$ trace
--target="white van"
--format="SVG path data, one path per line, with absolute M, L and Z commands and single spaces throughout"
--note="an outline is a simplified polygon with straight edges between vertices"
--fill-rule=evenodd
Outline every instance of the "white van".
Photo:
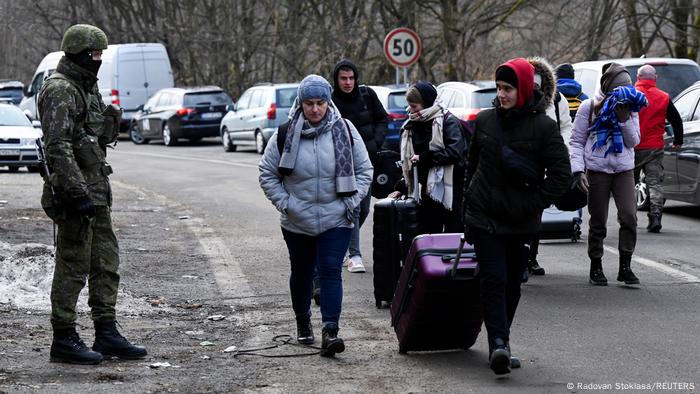
M 121 125 L 121 130 L 126 132 L 130 120 L 140 105 L 144 104 L 156 91 L 174 86 L 173 75 L 166 49 L 161 43 L 136 43 L 111 45 L 103 51 L 102 64 L 98 73 L 98 87 L 105 103 L 118 105 L 124 109 L 124 113 Z M 20 105 L 24 112 L 36 119 L 36 96 L 43 82 L 54 71 L 63 53 L 63 51 L 49 53 L 38 66 L 31 83 L 25 91 L 25 97 Z

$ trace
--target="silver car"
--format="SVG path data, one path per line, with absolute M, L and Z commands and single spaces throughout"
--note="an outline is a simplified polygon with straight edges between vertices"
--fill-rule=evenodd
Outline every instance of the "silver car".
M 245 146 L 254 147 L 258 153 L 262 154 L 270 138 L 280 125 L 287 121 L 289 111 L 296 97 L 298 84 L 257 84 L 244 92 L 236 103 L 224 117 L 221 123 L 220 130 L 223 148 L 227 152 L 237 151 L 238 146 Z
M 20 167 L 26 166 L 30 172 L 38 171 L 38 159 L 35 146 L 35 140 L 42 136 L 41 129 L 35 128 L 19 107 L 8 104 L 0 104 L 0 167 L 7 166 L 10 172 L 14 172 L 18 171 Z

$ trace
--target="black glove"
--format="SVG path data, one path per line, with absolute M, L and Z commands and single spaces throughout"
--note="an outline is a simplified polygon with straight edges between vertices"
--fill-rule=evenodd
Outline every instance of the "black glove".
M 86 216 L 90 218 L 94 217 L 96 213 L 96 208 L 88 195 L 77 198 L 75 201 L 75 208 L 77 212 L 81 215 Z

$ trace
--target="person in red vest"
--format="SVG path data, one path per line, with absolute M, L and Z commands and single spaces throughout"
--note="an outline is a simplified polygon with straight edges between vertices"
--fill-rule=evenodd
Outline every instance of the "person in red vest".
M 673 129 L 673 140 L 672 149 L 677 149 L 683 144 L 683 125 L 681 117 L 670 99 L 669 95 L 656 86 L 657 76 L 655 68 L 650 65 L 644 65 L 638 69 L 635 88 L 646 95 L 649 105 L 639 112 L 639 118 L 641 137 L 640 143 L 635 147 L 635 183 L 639 183 L 641 170 L 645 175 L 645 182 L 648 186 L 650 202 L 650 209 L 648 214 L 649 222 L 647 228 L 648 232 L 659 233 L 662 227 L 661 222 L 663 203 L 663 164 L 665 123 L 667 118 Z

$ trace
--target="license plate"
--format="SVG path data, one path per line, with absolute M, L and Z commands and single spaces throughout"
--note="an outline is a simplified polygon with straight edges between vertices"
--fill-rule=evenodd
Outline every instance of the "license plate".
M 1 149 L 0 150 L 0 156 L 19 156 L 20 152 L 19 150 Z
M 218 112 L 210 112 L 206 113 L 202 113 L 201 116 L 202 119 L 218 119 L 222 117 L 222 114 Z

